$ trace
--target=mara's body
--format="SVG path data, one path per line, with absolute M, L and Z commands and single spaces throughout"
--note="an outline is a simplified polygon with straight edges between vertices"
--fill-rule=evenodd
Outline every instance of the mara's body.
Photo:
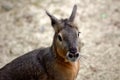
M 43 49 L 38 49 L 28 53 L 16 59 L 15 60 L 8 64 L 0 70 L 0 80 L 74 80 L 78 72 L 79 66 L 79 62 L 75 62 L 74 65 L 72 62 L 72 64 L 68 62 L 68 63 L 61 61 L 57 60 L 54 56 L 52 52 L 52 49 L 50 48 L 47 48 Z
M 79 42 L 78 37 L 79 35 L 78 28 L 74 25 L 73 24 L 74 19 L 77 7 L 76 4 L 73 9 L 72 13 L 69 19 L 64 19 L 58 20 L 58 19 L 47 12 L 46 12 L 49 17 L 50 17 L 52 24 L 53 27 L 55 31 L 55 33 L 52 46 L 47 48 L 39 49 L 34 50 L 24 55 L 17 58 L 0 69 L 0 80 L 75 80 L 79 70 L 79 57 L 80 45 L 77 43 Z

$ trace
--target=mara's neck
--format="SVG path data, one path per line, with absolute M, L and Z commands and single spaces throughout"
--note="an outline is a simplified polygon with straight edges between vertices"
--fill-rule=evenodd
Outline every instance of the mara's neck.
M 64 62 L 65 61 L 64 58 L 63 58 L 60 56 L 59 56 L 55 45 L 52 45 L 51 48 L 52 52 L 51 50 L 52 53 L 51 53 L 54 57 L 54 59 L 60 62 Z
M 56 46 L 52 45 L 50 50 L 53 50 L 49 52 L 51 52 L 51 56 L 49 58 L 52 58 L 52 60 L 50 59 L 51 60 L 47 61 L 46 70 L 47 68 L 48 78 L 50 78 L 50 80 L 75 80 L 77 74 L 79 70 L 79 61 L 73 62 L 66 62 L 62 59 L 64 58 L 62 58 L 58 55 L 57 54 L 57 50 L 56 52 L 55 47 Z
M 51 48 L 52 52 L 51 50 L 52 53 L 50 53 L 54 56 L 55 60 L 63 62 L 65 61 L 64 58 L 59 55 L 57 49 L 58 46 L 56 44 L 56 33 L 54 36 L 53 42 Z

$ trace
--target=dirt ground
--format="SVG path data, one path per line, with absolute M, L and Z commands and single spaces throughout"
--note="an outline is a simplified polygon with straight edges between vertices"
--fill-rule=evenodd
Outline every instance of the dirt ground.
M 52 42 L 52 38 L 54 33 L 52 27 L 51 28 L 49 17 L 45 14 L 45 10 L 47 10 L 54 15 L 59 18 L 65 18 L 69 16 L 71 12 L 72 8 L 75 3 L 78 5 L 78 9 L 77 13 L 76 22 L 79 27 L 79 29 L 81 32 L 80 38 L 84 44 L 84 45 L 81 52 L 81 54 L 85 57 L 81 58 L 81 68 L 77 80 L 120 80 L 120 0 L 68 0 L 0 0 L 0 67 L 1 67 L 15 58 L 27 52 L 37 48 L 42 47 L 50 46 Z

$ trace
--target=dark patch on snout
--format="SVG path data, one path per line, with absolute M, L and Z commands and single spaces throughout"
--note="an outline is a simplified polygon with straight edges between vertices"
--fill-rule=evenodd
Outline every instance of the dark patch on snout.
M 71 48 L 69 49 L 70 53 L 76 54 L 75 53 L 77 52 L 77 48 Z

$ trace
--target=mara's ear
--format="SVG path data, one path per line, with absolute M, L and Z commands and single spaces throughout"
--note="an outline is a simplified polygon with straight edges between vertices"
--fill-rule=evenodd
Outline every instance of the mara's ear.
M 52 15 L 47 11 L 46 10 L 46 14 L 50 17 L 51 21 L 51 23 L 54 27 L 54 25 L 59 23 L 59 21 L 56 17 Z
M 77 9 L 77 5 L 74 5 L 71 15 L 69 18 L 69 21 L 72 22 L 74 21 L 76 15 Z
M 51 23 L 55 31 L 57 32 L 62 26 L 59 25 L 61 24 L 60 20 L 58 20 L 55 16 L 51 15 L 47 10 L 46 13 L 50 18 L 51 19 Z

